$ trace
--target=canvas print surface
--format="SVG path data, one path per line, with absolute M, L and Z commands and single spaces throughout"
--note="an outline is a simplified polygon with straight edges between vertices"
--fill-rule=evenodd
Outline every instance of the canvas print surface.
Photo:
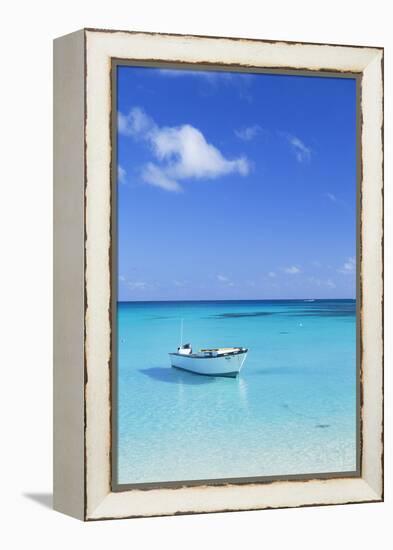
M 114 459 L 117 485 L 191 481 L 302 476 L 356 472 L 358 463 L 358 401 L 356 272 L 357 164 L 357 84 L 354 78 L 313 75 L 247 73 L 117 65 L 115 78 L 117 119 L 114 130 L 117 169 L 116 252 L 116 307 L 115 422 Z

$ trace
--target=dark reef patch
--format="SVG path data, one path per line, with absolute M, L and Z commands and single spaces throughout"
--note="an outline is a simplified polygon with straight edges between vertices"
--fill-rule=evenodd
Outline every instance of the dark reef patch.
M 255 312 L 232 312 L 219 314 L 211 316 L 210 318 L 224 319 L 235 318 L 261 317 L 273 315 L 276 313 L 272 312 L 266 312 L 259 311 Z
M 325 309 L 301 309 L 294 311 L 281 312 L 289 316 L 315 317 L 354 317 L 356 314 L 356 310 L 353 308 L 327 308 Z

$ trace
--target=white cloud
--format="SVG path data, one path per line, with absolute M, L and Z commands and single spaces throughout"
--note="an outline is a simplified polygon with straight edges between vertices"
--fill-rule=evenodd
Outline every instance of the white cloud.
M 194 70 L 164 69 L 161 69 L 156 71 L 161 77 L 178 78 L 193 78 L 208 84 L 210 90 L 214 90 L 220 84 L 222 84 L 234 87 L 237 91 L 240 98 L 249 101 L 253 99 L 249 92 L 250 87 L 254 78 L 254 75 L 245 73 L 222 71 L 212 71 L 202 70 L 198 71 Z
M 341 267 L 337 270 L 339 273 L 348 275 L 353 274 L 356 272 L 356 261 L 354 257 L 349 257 L 344 263 L 342 267 Z
M 235 130 L 235 135 L 240 139 L 244 141 L 250 141 L 256 137 L 261 131 L 263 129 L 258 125 L 257 124 L 247 127 L 243 127 L 239 129 Z
M 289 267 L 284 268 L 284 272 L 288 274 L 295 275 L 300 273 L 301 271 L 301 269 L 294 265 Z
M 276 273 L 272 271 L 270 271 L 269 273 L 268 271 L 268 275 L 270 278 L 274 278 L 276 277 Z
M 188 124 L 176 127 L 159 127 L 140 107 L 134 107 L 127 116 L 119 113 L 118 129 L 121 134 L 131 136 L 138 140 L 143 140 L 148 143 L 157 162 L 151 162 L 142 167 L 142 177 L 145 182 L 162 188 L 168 191 L 182 191 L 180 181 L 190 179 L 214 179 L 235 172 L 242 176 L 249 174 L 250 166 L 248 160 L 243 156 L 233 159 L 228 159 L 213 145 L 208 142 L 200 130 Z
M 174 286 L 178 287 L 182 287 L 180 288 L 187 286 L 187 281 L 179 280 L 174 280 L 173 282 Z
M 295 151 L 296 157 L 298 162 L 302 163 L 302 162 L 310 160 L 311 154 L 311 149 L 306 146 L 299 138 L 293 136 L 290 138 L 290 142 L 293 147 Z
M 228 286 L 234 286 L 234 284 L 229 277 L 226 276 L 221 274 L 218 274 L 217 276 L 217 280 L 221 283 Z
M 329 193 L 325 193 L 325 196 L 331 201 L 335 203 L 336 201 L 337 203 L 337 198 L 333 193 L 327 192 Z
M 229 160 L 225 159 L 218 149 L 208 143 L 202 133 L 197 129 L 189 125 L 185 125 L 175 128 L 163 128 L 156 131 L 152 137 L 152 141 L 156 155 L 159 160 L 167 160 L 169 164 L 166 169 L 168 174 L 178 179 L 193 178 L 215 178 L 229 173 L 236 172 L 243 176 L 248 174 L 249 168 L 247 160 L 243 157 L 233 160 Z
M 311 160 L 311 155 L 312 151 L 310 147 L 306 146 L 304 142 L 298 137 L 286 132 L 279 132 L 279 134 L 285 138 L 289 143 L 291 147 L 295 154 L 297 161 L 300 163 L 306 162 Z
M 133 107 L 127 115 L 125 115 L 120 112 L 118 114 L 118 130 L 120 134 L 125 135 L 137 137 L 146 135 L 155 128 L 155 123 L 142 109 L 138 107 Z
M 119 165 L 118 166 L 118 181 L 121 183 L 125 183 L 126 179 L 126 170 Z
M 329 278 L 326 282 L 326 286 L 328 286 L 330 288 L 336 288 L 336 284 L 330 279 Z
M 190 77 L 199 79 L 204 80 L 212 84 L 214 84 L 219 81 L 232 81 L 234 77 L 233 73 L 228 72 L 199 70 L 201 71 L 190 70 L 172 69 L 160 69 L 155 72 L 160 75 L 164 77 L 178 78 L 181 77 Z M 247 77 L 249 75 L 241 75 L 241 77 L 245 76 Z
M 324 279 L 317 278 L 313 276 L 308 278 L 309 282 L 314 284 L 319 287 L 326 287 L 334 289 L 336 286 L 335 282 L 331 279 L 324 280 Z
M 143 290 L 149 287 L 148 283 L 147 283 L 143 281 L 127 281 L 127 285 L 130 289 L 135 290 Z
M 138 280 L 131 280 L 127 277 L 123 275 L 119 275 L 118 280 L 122 283 L 127 287 L 132 290 L 139 291 L 150 289 L 153 289 L 156 285 L 144 281 Z
M 177 181 L 167 175 L 163 169 L 153 163 L 149 163 L 145 165 L 142 171 L 142 179 L 147 183 L 159 187 L 168 191 L 176 191 L 178 192 L 182 190 L 181 186 L 177 182 Z

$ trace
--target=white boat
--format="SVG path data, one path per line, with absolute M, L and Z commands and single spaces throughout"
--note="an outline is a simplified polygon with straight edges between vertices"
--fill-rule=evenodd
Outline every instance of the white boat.
M 193 353 L 190 343 L 180 346 L 177 350 L 177 352 L 169 353 L 172 367 L 203 375 L 214 376 L 236 377 L 239 373 L 243 365 L 247 355 L 248 349 L 240 347 L 205 349 L 200 350 L 199 352 Z

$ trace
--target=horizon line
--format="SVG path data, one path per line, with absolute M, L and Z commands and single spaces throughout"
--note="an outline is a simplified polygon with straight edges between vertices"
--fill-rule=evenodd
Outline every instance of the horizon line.
M 302 302 L 307 301 L 331 301 L 348 300 L 356 302 L 356 297 L 352 298 L 346 297 L 348 298 L 276 298 L 238 299 L 186 299 L 182 300 L 176 299 L 139 300 L 117 300 L 117 303 L 154 303 L 161 302 L 165 303 L 172 302 L 250 302 L 273 301 L 298 301 Z

